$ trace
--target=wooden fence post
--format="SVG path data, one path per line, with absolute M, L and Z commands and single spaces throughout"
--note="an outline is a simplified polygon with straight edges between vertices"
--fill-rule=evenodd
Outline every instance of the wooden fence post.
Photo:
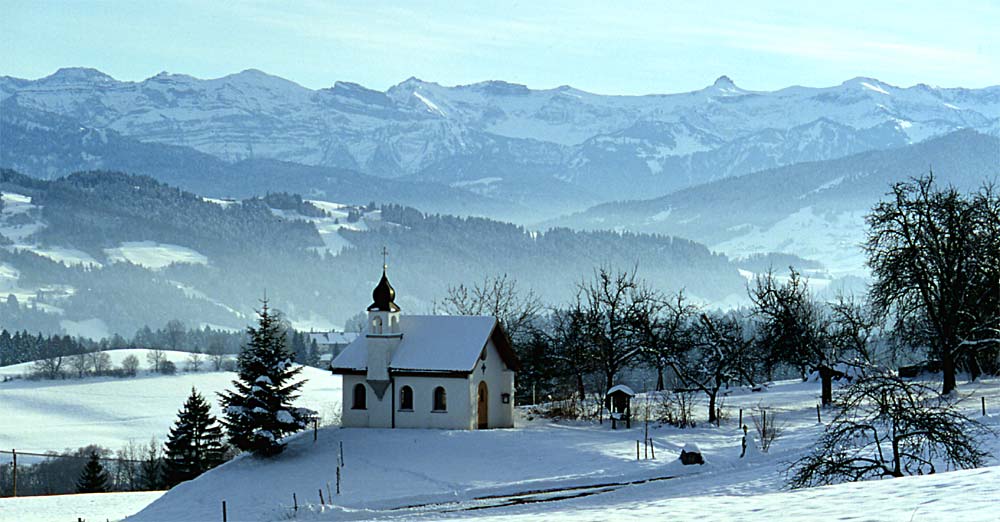
M 318 419 L 314 419 L 314 441 L 315 443 L 318 439 Z
M 17 484 L 18 486 L 17 477 L 17 456 L 16 449 L 12 449 L 13 459 L 13 497 L 17 497 Z
M 338 496 L 341 494 L 341 469 L 342 468 L 338 467 L 336 473 L 336 492 Z
M 762 411 L 762 415 L 761 438 L 761 445 L 765 444 L 766 437 L 767 433 L 767 421 L 766 423 L 767 418 L 766 409 Z
M 298 510 L 297 497 L 296 493 L 293 492 L 293 499 L 294 511 L 297 511 Z
M 339 445 L 339 449 L 340 467 L 342 467 L 346 464 L 344 462 L 343 441 L 340 441 Z
M 223 500 L 222 503 L 222 516 L 223 522 L 227 522 L 227 505 L 225 500 Z
M 655 448 L 652 439 L 649 439 L 649 445 L 651 453 L 652 459 L 655 460 Z
M 325 505 L 325 503 L 323 495 L 322 488 L 319 488 L 319 495 L 321 503 L 321 505 Z
M 743 423 L 743 410 L 741 407 L 739 410 L 739 426 L 742 427 Z
M 982 411 L 982 415 L 985 416 L 986 416 L 986 408 L 985 397 L 983 396 L 981 397 Z
M 640 441 L 638 440 L 636 440 L 636 456 L 638 462 L 640 459 Z
M 819 404 L 817 404 L 816 407 L 817 421 L 818 423 L 822 423 L 821 416 L 821 408 Z

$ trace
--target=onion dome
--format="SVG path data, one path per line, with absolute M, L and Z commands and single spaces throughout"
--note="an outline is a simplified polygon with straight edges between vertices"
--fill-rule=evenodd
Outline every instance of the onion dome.
M 384 268 L 382 277 L 372 294 L 373 302 L 366 310 L 371 311 L 399 312 L 400 308 L 394 303 L 395 291 L 389 282 Z

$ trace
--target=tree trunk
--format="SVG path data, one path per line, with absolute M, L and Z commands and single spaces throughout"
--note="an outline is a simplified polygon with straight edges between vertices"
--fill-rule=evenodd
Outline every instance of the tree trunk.
M 821 402 L 823 406 L 828 406 L 832 404 L 832 380 L 834 373 L 832 369 L 826 366 L 820 366 L 818 370 L 821 380 L 821 386 L 822 390 L 821 395 Z
M 942 350 L 942 360 L 943 382 L 942 394 L 947 395 L 956 389 L 956 371 L 954 357 L 954 352 L 950 350 Z
M 718 419 L 716 413 L 716 395 L 718 394 L 712 391 L 709 395 L 709 415 L 708 422 L 718 424 Z
M 605 392 L 606 392 L 612 388 L 615 384 L 614 383 L 614 373 L 609 371 L 607 372 L 606 373 L 606 385 Z
M 577 374 L 577 392 L 580 398 L 581 404 L 585 397 L 585 391 L 583 378 L 583 374 Z
M 664 391 L 665 386 L 664 385 L 663 367 L 657 367 L 657 378 L 656 391 L 659 392 Z

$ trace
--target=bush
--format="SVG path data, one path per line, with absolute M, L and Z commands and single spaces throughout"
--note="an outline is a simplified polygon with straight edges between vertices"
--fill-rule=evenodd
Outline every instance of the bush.
M 176 365 L 172 362 L 168 360 L 165 360 L 160 363 L 160 368 L 159 372 L 164 375 L 172 375 L 176 374 L 177 368 L 176 370 Z
M 687 391 L 677 391 L 675 392 L 661 393 L 660 398 L 655 413 L 656 417 L 659 422 L 681 428 L 696 427 L 696 423 L 693 411 L 695 400 L 695 392 Z

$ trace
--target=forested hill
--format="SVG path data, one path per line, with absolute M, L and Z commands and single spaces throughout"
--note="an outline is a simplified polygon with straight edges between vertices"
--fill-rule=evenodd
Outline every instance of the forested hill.
M 686 288 L 691 295 L 712 301 L 743 292 L 744 280 L 733 263 L 696 242 L 663 236 L 612 232 L 577 232 L 562 228 L 536 233 L 515 225 L 487 219 L 423 213 L 413 208 L 394 205 L 348 206 L 281 193 L 240 201 L 207 199 L 145 177 L 114 172 L 85 172 L 51 180 L 39 180 L 5 169 L 0 174 L 4 205 L 0 219 L 0 295 L 13 295 L 20 308 L 17 314 L 6 312 L 0 323 L 9 329 L 131 335 L 142 326 L 158 327 L 174 317 L 194 327 L 204 324 L 242 329 L 264 292 L 299 328 L 340 326 L 368 305 L 371 290 L 380 275 L 382 246 L 390 250 L 390 274 L 404 309 L 411 313 L 429 312 L 448 286 L 505 273 L 540 294 L 547 303 L 560 304 L 574 295 L 575 284 L 601 265 L 628 267 L 638 264 L 641 275 L 665 291 Z

